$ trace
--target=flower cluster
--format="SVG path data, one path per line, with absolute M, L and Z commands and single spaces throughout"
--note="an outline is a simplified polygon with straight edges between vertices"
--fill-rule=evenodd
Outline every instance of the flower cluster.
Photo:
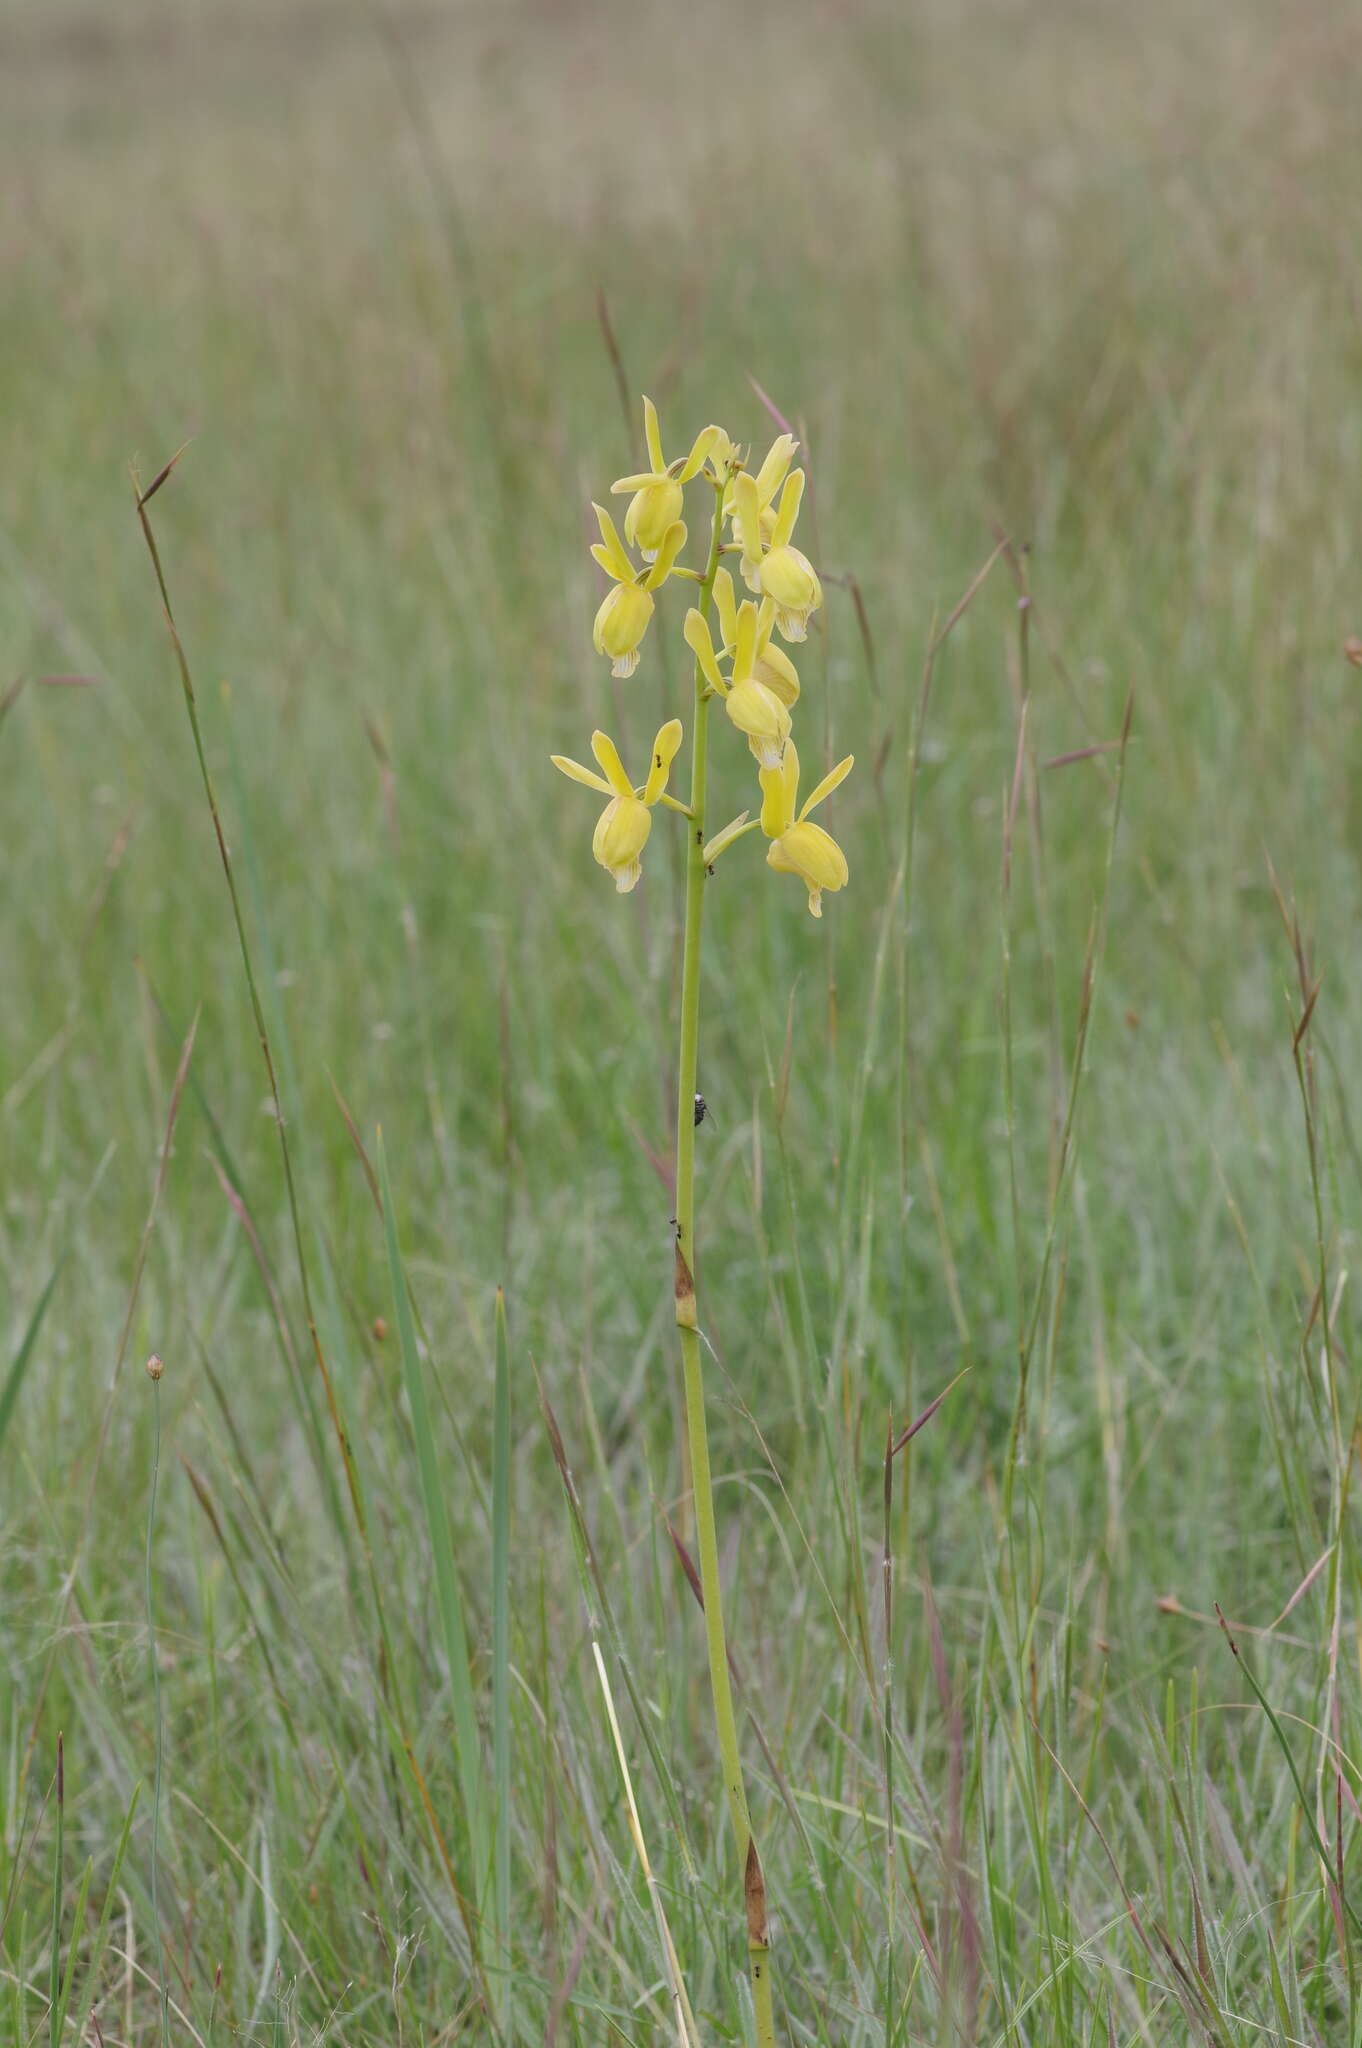
M 805 640 L 809 620 L 823 602 L 817 570 L 792 540 L 806 484 L 803 470 L 793 466 L 799 443 L 789 433 L 780 434 L 755 473 L 724 429 L 706 426 L 685 456 L 666 461 L 655 406 L 643 399 L 648 470 L 616 480 L 611 493 L 629 496 L 621 535 L 606 508 L 594 506 L 601 537 L 590 553 L 612 583 L 596 614 L 592 639 L 618 678 L 633 675 L 655 610 L 655 594 L 671 578 L 698 586 L 698 602 L 686 612 L 682 634 L 695 659 L 698 706 L 716 697 L 755 760 L 762 798 L 757 817 L 744 812 L 702 847 L 707 868 L 744 834 L 759 827 L 769 842 L 767 862 L 776 872 L 797 874 L 807 890 L 809 911 L 820 917 L 822 893 L 839 891 L 849 878 L 846 858 L 834 839 L 807 816 L 841 782 L 854 763 L 849 755 L 820 782 L 797 815 L 799 761 L 790 730 L 801 686 L 793 661 L 776 639 L 795 645 Z M 673 718 L 659 730 L 644 783 L 630 784 L 612 740 L 598 730 L 590 741 L 601 775 L 564 756 L 551 757 L 561 772 L 608 797 L 593 838 L 593 855 L 623 893 L 636 886 L 655 807 L 665 805 L 703 827 L 702 815 L 666 792 L 670 766 L 682 743 L 682 724 Z M 704 571 L 683 564 L 685 486 L 706 481 L 715 493 L 711 546 Z M 741 599 L 723 557 L 733 557 L 748 595 Z

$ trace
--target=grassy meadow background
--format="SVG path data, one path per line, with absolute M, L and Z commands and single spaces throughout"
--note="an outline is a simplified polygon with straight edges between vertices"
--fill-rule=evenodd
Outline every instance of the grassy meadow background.
M 14 2042 L 160 2039 L 158 1914 L 174 2042 L 648 2044 L 677 2038 L 593 1654 L 599 1641 L 665 1912 L 704 2042 L 745 2039 L 745 1944 L 717 1778 L 700 1621 L 666 1531 L 685 1524 L 667 1193 L 682 844 L 660 816 L 639 893 L 618 900 L 589 856 L 593 806 L 548 766 L 604 723 L 633 762 L 687 686 L 673 591 L 627 685 L 592 653 L 588 503 L 636 460 L 643 389 L 676 447 L 712 417 L 762 447 L 774 430 L 752 379 L 803 435 L 827 609 L 802 663 L 804 758 L 858 756 L 830 811 L 853 877 L 817 926 L 748 840 L 725 858 L 707 897 L 701 1255 L 721 1533 L 784 2040 L 993 2048 L 1359 2042 L 1359 1557 L 1351 1505 L 1359 1144 L 1362 677 L 1344 647 L 1362 628 L 1362 138 L 1357 7 L 987 1 L 727 7 L 5 0 L 0 41 L 0 2035 Z M 132 490 L 191 443 L 149 508 L 193 678 L 294 1148 L 297 1238 L 226 890 Z M 453 1735 L 461 1694 L 475 1715 L 484 1816 L 510 1854 L 509 1915 L 483 1917 Z M 340 1101 L 374 1167 L 381 1125 L 430 1416 L 411 1408 L 382 1218 Z M 470 1661 L 452 1669 L 419 1469 L 422 1427 L 437 1456 Z M 496 1286 L 510 1329 L 509 1579 L 492 1570 Z M 157 1725 L 143 1583 L 156 1427 L 148 1353 L 165 1359 L 152 1568 L 163 1756 L 152 1912 Z M 306 1330 L 299 1247 L 366 1518 L 361 1538 Z M 884 1439 L 969 1368 L 895 1469 L 885 1522 Z M 718 734 L 715 822 L 743 807 L 750 777 Z M 923 659 L 1002 537 L 1008 541 L 937 654 L 924 714 Z M 569 1511 L 535 1377 L 560 1429 L 581 1520 Z

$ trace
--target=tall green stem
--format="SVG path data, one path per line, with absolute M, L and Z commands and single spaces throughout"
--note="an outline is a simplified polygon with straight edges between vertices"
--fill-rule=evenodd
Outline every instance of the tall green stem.
M 745 1888 L 749 1952 L 758 2048 L 772 2048 L 775 2040 L 762 1872 L 752 1834 L 738 1741 L 724 1625 L 695 1287 L 696 1265 L 694 1168 L 702 924 L 706 871 L 704 862 L 709 694 L 698 660 L 695 675 L 678 1079 L 676 1161 L 676 1317 L 681 1345 L 688 1440 L 712 1697 L 726 1796 Z M 700 589 L 698 610 L 708 620 L 721 547 L 724 493 L 718 487 L 708 562 Z

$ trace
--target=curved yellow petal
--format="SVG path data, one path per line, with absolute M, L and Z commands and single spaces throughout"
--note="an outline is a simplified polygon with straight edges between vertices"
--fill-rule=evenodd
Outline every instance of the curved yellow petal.
M 709 686 L 722 695 L 727 687 L 718 667 L 709 626 L 699 610 L 693 607 L 687 612 L 683 626 L 684 637 L 699 663 L 702 672 Z
M 672 719 L 659 728 L 655 738 L 650 767 L 642 799 L 645 805 L 652 806 L 657 802 L 667 784 L 671 764 L 682 743 L 683 729 L 680 719 Z
M 721 566 L 716 571 L 713 583 L 713 590 L 720 626 L 720 644 L 722 648 L 731 651 L 735 645 L 737 610 L 733 580 L 727 569 Z
M 663 453 L 658 416 L 654 403 L 645 394 L 643 401 L 645 437 L 649 459 L 655 474 L 665 472 L 666 465 Z
M 593 835 L 592 849 L 595 860 L 613 875 L 618 893 L 626 893 L 634 887 L 641 873 L 640 857 L 651 831 L 652 813 L 642 802 L 630 795 L 615 797 L 601 814 Z
M 771 542 L 772 549 L 789 546 L 805 488 L 805 473 L 801 468 L 791 473 L 787 479 L 782 493 Z
M 749 473 L 743 472 L 735 478 L 733 488 L 733 519 L 742 550 L 741 565 L 744 578 L 750 588 L 761 561 L 761 516 L 755 481 Z
M 625 771 L 615 744 L 609 736 L 599 729 L 593 732 L 591 739 L 592 752 L 604 773 L 608 787 L 619 797 L 633 799 L 633 788 Z
M 644 588 L 650 591 L 660 586 L 671 572 L 677 558 L 687 539 L 687 528 L 681 520 L 672 520 L 660 537 L 654 562 L 645 580 Z M 679 491 L 679 486 L 670 487 Z
M 608 593 L 597 611 L 593 627 L 593 642 L 598 652 L 608 655 L 612 659 L 615 675 L 629 675 L 637 665 L 638 649 L 654 611 L 654 600 L 649 591 L 631 582 L 620 582 Z
M 758 682 L 749 679 L 732 686 L 725 702 L 725 708 L 733 724 L 748 737 L 762 769 L 772 771 L 779 769 L 790 730 L 790 713 L 775 695 Z
M 593 504 L 601 534 L 603 552 L 598 553 L 593 546 L 592 553 L 609 575 L 619 582 L 633 581 L 635 570 L 609 514 L 601 505 Z
M 757 608 L 749 599 L 738 608 L 732 665 L 731 680 L 736 685 L 751 678 L 754 666 L 757 640 Z
M 754 585 L 772 598 L 776 608 L 776 625 L 786 640 L 797 642 L 805 639 L 808 616 L 822 604 L 821 584 L 811 564 L 801 551 L 788 544 L 771 550 L 758 566 Z
M 550 758 L 553 765 L 566 776 L 588 787 L 608 795 L 613 794 L 611 786 L 600 776 L 568 757 L 553 754 Z
M 801 822 L 807 818 L 814 808 L 836 789 L 850 771 L 854 764 L 854 755 L 848 755 L 821 780 L 800 810 L 799 817 Z
M 756 477 L 756 490 L 759 503 L 763 508 L 770 503 L 788 471 L 799 444 L 793 435 L 785 433 L 776 438 L 763 461 Z
M 712 452 L 727 438 L 722 429 L 716 425 L 710 424 L 697 436 L 676 480 L 681 484 L 689 482 L 699 471 Z
M 800 695 L 799 677 L 793 663 L 783 650 L 773 644 L 769 644 L 759 652 L 754 669 L 754 677 L 772 691 L 788 707 L 793 707 Z
M 798 788 L 799 764 L 796 746 L 792 740 L 787 740 L 780 766 L 759 772 L 759 780 L 763 793 L 761 824 L 763 832 L 768 839 L 777 840 L 794 824 Z
M 798 822 L 768 848 L 768 863 L 774 870 L 798 875 L 808 891 L 808 906 L 812 916 L 821 916 L 822 891 L 837 892 L 847 883 L 849 872 L 845 856 L 835 840 L 818 825 Z
M 656 557 L 670 528 L 682 510 L 684 495 L 680 484 L 668 479 L 650 480 L 635 493 L 625 514 L 624 533 L 629 544 L 638 548 L 647 561 Z
M 760 567 L 761 590 L 773 598 L 778 613 L 782 610 L 812 610 L 821 600 L 821 586 L 810 562 L 799 550 L 786 543 L 772 549 L 762 560 Z

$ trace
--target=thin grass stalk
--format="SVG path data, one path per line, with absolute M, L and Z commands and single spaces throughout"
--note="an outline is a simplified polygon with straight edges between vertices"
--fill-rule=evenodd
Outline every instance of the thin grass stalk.
M 884 1638 L 882 1679 L 883 1687 L 882 1732 L 885 1791 L 885 1864 L 884 1869 L 886 1942 L 884 1996 L 884 2048 L 891 2048 L 896 2031 L 895 2009 L 897 2001 L 896 1983 L 897 1883 L 896 1863 L 893 1686 L 893 1479 L 894 1435 L 892 1416 L 888 1420 L 883 1467 L 883 1514 L 881 1564 Z
M 661 1890 L 648 1853 L 600 1643 L 593 1638 L 591 1645 L 625 1796 L 629 1830 L 647 1887 L 662 1954 L 679 2048 L 699 2048 L 699 2038 L 665 1911 Z
M 60 2034 L 59 2004 L 61 1979 L 60 1958 L 63 1904 L 64 1820 L 64 1735 L 60 1731 L 57 1736 L 55 1837 L 52 1887 L 53 1904 L 51 1934 L 49 1978 L 49 2034 L 50 2048 L 59 2048 Z
M 1293 934 L 1301 975 L 1302 1013 L 1292 1035 L 1292 1056 L 1301 1102 L 1308 1158 L 1317 1263 L 1318 1307 L 1333 1459 L 1328 1556 L 1327 1606 L 1330 1618 L 1325 1695 L 1316 1777 L 1315 1836 L 1322 1838 L 1327 1827 L 1326 1776 L 1331 1764 L 1336 1775 L 1339 1766 L 1330 1753 L 1338 1735 L 1338 1665 L 1343 1622 L 1344 1555 L 1352 1465 L 1340 1407 L 1338 1361 L 1333 1334 L 1334 1303 L 1330 1299 L 1329 1262 L 1311 1050 L 1309 1036 L 1323 977 L 1319 975 L 1311 986 L 1304 971 L 1305 945 L 1296 926 Z M 1356 2018 L 1359 1987 L 1352 1945 L 1341 1913 L 1338 1917 L 1339 1942 L 1348 1983 L 1350 2020 Z M 1335 1871 L 1326 1856 L 1322 1868 L 1325 1884 L 1333 1882 L 1343 1898 L 1343 1863 Z
M 763 1873 L 752 1832 L 736 1726 L 724 1623 L 695 1286 L 695 1193 L 694 1172 L 703 900 L 706 880 L 705 841 L 709 691 L 698 658 L 694 670 L 694 707 L 677 1094 L 675 1312 L 681 1346 L 688 1445 L 712 1698 L 728 1809 L 743 1872 L 751 1976 L 758 2048 L 772 2048 L 775 2039 Z M 708 622 L 721 549 L 724 493 L 720 483 L 716 495 L 710 550 L 697 601 L 700 614 Z
M 153 570 L 176 663 L 201 778 L 227 886 L 257 1036 L 266 1070 L 279 1142 L 306 1321 L 348 1487 L 353 1515 L 373 1576 L 366 1514 L 350 1448 L 337 1403 L 332 1378 L 321 1346 L 312 1299 L 309 1271 L 303 1244 L 299 1204 L 276 1067 L 248 938 L 238 888 L 204 747 L 192 674 L 170 603 L 168 587 L 147 508 L 150 499 L 168 478 L 179 455 L 165 465 L 145 491 L 137 490 L 136 509 Z
M 493 1611 L 492 1658 L 492 1718 L 495 1813 L 494 1866 L 494 1898 L 496 1933 L 501 1952 L 495 1980 L 502 2031 L 507 2031 L 511 1982 L 511 1871 L 510 1648 L 509 1599 L 511 1451 L 510 1442 L 510 1367 L 504 1289 L 497 1289 L 495 1315 L 496 1343 L 493 1442 L 492 1579 Z
M 152 1380 L 154 1426 L 152 1466 L 148 1502 L 144 1559 L 144 1587 L 148 1645 L 148 1658 L 153 1700 L 154 1734 L 154 1770 L 150 1857 L 151 1913 L 156 1950 L 160 2011 L 160 2031 L 163 2048 L 169 2048 L 169 1998 L 165 1962 L 164 1939 L 159 1906 L 159 1835 L 163 1774 L 163 1722 L 152 1569 L 154 1537 L 161 1450 L 161 1361 L 153 1356 L 146 1367 Z

